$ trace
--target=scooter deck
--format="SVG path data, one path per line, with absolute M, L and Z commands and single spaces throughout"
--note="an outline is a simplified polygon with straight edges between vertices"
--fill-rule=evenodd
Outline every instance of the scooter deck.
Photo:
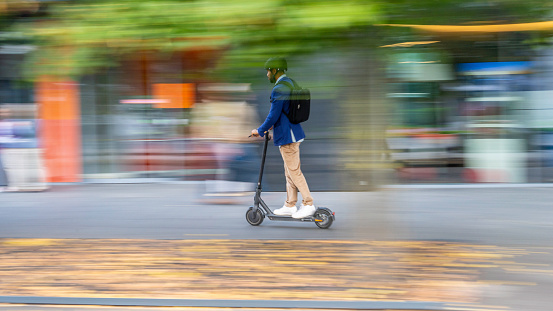
M 311 216 L 302 218 L 292 218 L 291 216 L 287 216 L 272 214 L 267 214 L 269 215 L 265 215 L 271 220 L 280 221 L 292 221 L 309 222 L 313 222 L 315 221 L 315 217 Z

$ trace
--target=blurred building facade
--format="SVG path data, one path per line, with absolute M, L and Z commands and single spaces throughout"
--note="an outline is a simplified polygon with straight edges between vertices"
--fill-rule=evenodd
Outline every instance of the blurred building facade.
M 533 25 L 506 25 L 502 27 L 442 28 L 409 25 L 420 41 L 402 42 L 377 48 L 385 51 L 384 74 L 375 78 L 362 71 L 381 70 L 368 64 L 380 54 L 364 46 L 351 51 L 344 48 L 307 57 L 298 56 L 291 60 L 298 65 L 289 72 L 312 91 L 315 107 L 311 120 L 305 124 L 310 148 L 302 155 L 306 175 L 316 176 L 313 190 L 352 190 L 351 175 L 360 186 L 371 183 L 368 178 L 363 178 L 364 170 L 383 170 L 388 177 L 383 183 L 536 182 L 550 182 L 553 177 L 553 121 L 550 83 L 553 78 L 553 48 L 546 46 L 537 51 L 526 42 L 534 32 L 550 31 L 553 26 L 538 23 Z M 149 51 L 137 53 L 121 62 L 119 66 L 72 80 L 45 79 L 34 84 L 22 83 L 21 64 L 35 46 L 11 33 L 3 31 L 0 35 L 0 105 L 36 106 L 40 123 L 38 136 L 43 150 L 48 182 L 73 182 L 130 178 L 136 179 L 169 178 L 184 180 L 254 180 L 260 146 L 242 138 L 267 114 L 269 87 L 261 69 L 258 81 L 243 81 L 239 84 L 224 84 L 212 77 L 208 72 L 226 51 L 219 48 L 188 49 L 163 55 Z M 369 150 L 362 150 L 343 124 L 354 123 L 374 137 L 374 120 L 368 120 L 356 107 L 372 105 L 377 101 L 366 96 L 365 91 L 374 94 L 381 92 L 390 118 L 381 121 L 387 128 L 382 142 L 367 145 Z M 270 188 L 279 189 L 282 168 L 277 153 L 270 153 L 266 180 Z
M 505 25 L 457 26 L 435 26 L 411 25 L 414 31 L 421 31 L 429 40 L 383 47 L 389 49 L 395 47 L 396 52 L 388 67 L 388 75 L 392 92 L 388 95 L 395 106 L 394 125 L 388 140 L 398 172 L 398 178 L 404 182 L 549 182 L 551 178 L 549 170 L 548 140 L 552 119 L 550 115 L 551 104 L 548 98 L 552 68 L 550 63 L 551 47 L 543 47 L 536 52 L 535 46 L 526 43 L 532 36 L 533 32 L 551 31 L 553 25 L 549 22 Z M 421 50 L 420 46 L 440 46 L 433 49 Z M 440 55 L 436 50 L 447 51 L 446 55 Z

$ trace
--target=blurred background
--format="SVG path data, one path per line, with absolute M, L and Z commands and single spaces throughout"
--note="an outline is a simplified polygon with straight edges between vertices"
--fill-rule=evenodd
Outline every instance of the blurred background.
M 308 137 L 302 147 L 303 170 L 313 191 L 363 191 L 387 184 L 455 183 L 545 183 L 553 180 L 553 60 L 553 2 L 544 0 L 444 1 L 278 0 L 251 1 L 157 0 L 82 0 L 64 1 L 42 0 L 1 0 L 0 5 L 0 150 L 2 168 L 0 181 L 13 190 L 43 190 L 51 183 L 171 180 L 208 181 L 208 192 L 251 191 L 259 170 L 261 141 L 247 138 L 251 130 L 261 124 L 269 110 L 270 85 L 262 64 L 271 56 L 285 56 L 289 63 L 288 75 L 312 91 L 311 119 L 303 125 Z M 282 164 L 277 148 L 269 148 L 265 182 L 266 191 L 284 191 Z

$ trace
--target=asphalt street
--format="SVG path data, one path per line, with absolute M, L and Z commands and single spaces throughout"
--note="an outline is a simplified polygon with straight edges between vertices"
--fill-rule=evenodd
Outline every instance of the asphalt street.
M 328 207 L 336 213 L 336 221 L 329 230 L 320 230 L 312 223 L 264 221 L 259 227 L 252 227 L 245 220 L 245 212 L 253 203 L 253 195 L 215 197 L 206 195 L 205 186 L 200 183 L 155 183 L 151 184 L 97 184 L 57 186 L 46 192 L 38 193 L 0 193 L 0 238 L 96 238 L 149 239 L 198 239 L 213 238 L 236 239 L 306 239 L 437 240 L 515 246 L 553 246 L 553 208 L 553 191 L 550 187 L 458 188 L 391 188 L 376 192 L 314 192 L 315 205 Z M 264 192 L 262 197 L 271 208 L 281 207 L 286 194 L 278 192 Z
M 200 183 L 151 183 L 147 184 L 80 184 L 56 186 L 43 193 L 0 193 L 0 239 L 105 239 L 176 240 L 262 240 L 277 241 L 296 240 L 319 241 L 373 241 L 441 243 L 445 245 L 469 245 L 476 250 L 480 247 L 497 248 L 498 259 L 479 268 L 478 304 L 498 306 L 516 310 L 548 311 L 553 302 L 550 292 L 553 287 L 553 270 L 550 265 L 553 260 L 553 192 L 548 185 L 465 187 L 393 187 L 374 192 L 314 192 L 316 205 L 330 207 L 336 214 L 336 221 L 330 229 L 320 230 L 312 223 L 264 221 L 259 227 L 251 227 L 244 218 L 247 208 L 252 205 L 252 196 L 206 196 L 205 186 Z M 272 207 L 281 207 L 285 193 L 268 192 L 263 194 L 264 200 Z

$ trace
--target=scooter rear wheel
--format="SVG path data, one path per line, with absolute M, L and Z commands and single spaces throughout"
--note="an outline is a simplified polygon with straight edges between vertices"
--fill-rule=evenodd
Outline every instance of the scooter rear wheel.
M 258 209 L 254 212 L 253 207 L 250 207 L 246 213 L 246 219 L 249 224 L 253 226 L 257 226 L 261 224 L 263 222 L 264 218 L 264 216 L 262 212 Z
M 318 210 L 317 210 L 314 216 L 316 220 L 315 219 L 315 223 L 319 228 L 323 229 L 327 229 L 332 225 L 333 221 L 333 216 L 331 212 L 325 209 L 320 209 Z

